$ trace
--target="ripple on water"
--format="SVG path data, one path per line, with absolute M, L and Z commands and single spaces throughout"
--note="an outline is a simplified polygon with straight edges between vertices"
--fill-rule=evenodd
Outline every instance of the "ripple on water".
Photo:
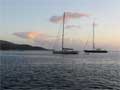
M 65 65 L 55 64 L 56 65 L 44 64 L 46 65 L 33 66 L 35 65 L 29 66 L 30 65 L 22 66 L 10 67 L 5 70 L 5 68 L 1 68 L 3 69 L 2 72 L 2 90 L 24 90 L 63 90 L 95 90 L 100 89 L 105 90 L 103 89 L 110 90 L 119 90 L 120 88 L 120 66 L 108 65 L 99 65 L 83 64 L 79 64 L 75 66 L 70 65 L 72 64 Z

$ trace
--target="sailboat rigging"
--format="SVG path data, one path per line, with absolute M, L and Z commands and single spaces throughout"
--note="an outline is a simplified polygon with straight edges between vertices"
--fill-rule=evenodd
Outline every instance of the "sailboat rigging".
M 92 49 L 88 50 L 84 50 L 85 53 L 107 53 L 109 51 L 101 49 L 96 49 L 95 44 L 95 22 L 93 22 L 93 36 Z
M 79 52 L 71 48 L 65 48 L 64 45 L 64 31 L 65 19 L 65 13 L 64 11 L 63 18 L 63 26 L 62 30 L 63 28 L 62 33 L 62 46 L 61 50 L 58 51 L 54 50 L 53 51 L 54 54 L 78 54 Z

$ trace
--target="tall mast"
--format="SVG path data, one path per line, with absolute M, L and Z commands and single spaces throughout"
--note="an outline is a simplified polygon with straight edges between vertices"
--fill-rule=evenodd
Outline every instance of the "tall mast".
M 64 30 L 65 18 L 65 13 L 64 11 L 63 18 L 63 25 L 62 38 L 62 52 L 64 49 Z
M 95 49 L 95 22 L 93 22 L 93 49 Z

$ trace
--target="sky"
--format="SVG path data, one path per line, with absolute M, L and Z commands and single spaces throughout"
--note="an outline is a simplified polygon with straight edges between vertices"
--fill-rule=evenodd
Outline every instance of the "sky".
M 91 46 L 92 36 L 92 23 L 94 20 L 96 24 L 95 29 L 95 39 L 96 47 L 101 48 L 106 48 L 112 50 L 120 50 L 120 10 L 119 12 L 120 4 L 120 0 L 0 0 L 0 39 L 3 40 L 11 41 L 17 43 L 23 43 L 51 48 L 58 45 L 56 45 L 55 46 L 55 41 L 60 41 L 58 37 L 56 40 L 57 35 L 62 31 L 62 27 L 61 23 L 55 23 L 50 20 L 53 16 L 62 16 L 64 12 L 69 12 L 85 14 L 89 16 L 89 17 L 84 16 L 84 17 L 77 18 L 73 19 L 74 18 L 70 19 L 66 22 L 66 27 L 69 27 L 65 29 L 65 43 L 66 47 L 73 47 L 77 49 L 84 49 L 87 42 L 88 48 L 92 47 Z M 61 30 L 60 32 L 58 31 Z

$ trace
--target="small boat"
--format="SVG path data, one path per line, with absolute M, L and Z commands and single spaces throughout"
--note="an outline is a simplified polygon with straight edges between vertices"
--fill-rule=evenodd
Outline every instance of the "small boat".
M 108 51 L 103 49 L 97 48 L 95 46 L 95 38 L 94 40 L 95 36 L 95 23 L 93 21 L 93 49 L 84 50 L 85 53 L 108 53 Z
M 62 37 L 62 45 L 61 50 L 55 51 L 57 50 L 53 50 L 53 54 L 78 54 L 79 52 L 71 48 L 64 48 L 64 30 L 65 18 L 65 13 L 64 11 L 63 18 L 63 24 Z

